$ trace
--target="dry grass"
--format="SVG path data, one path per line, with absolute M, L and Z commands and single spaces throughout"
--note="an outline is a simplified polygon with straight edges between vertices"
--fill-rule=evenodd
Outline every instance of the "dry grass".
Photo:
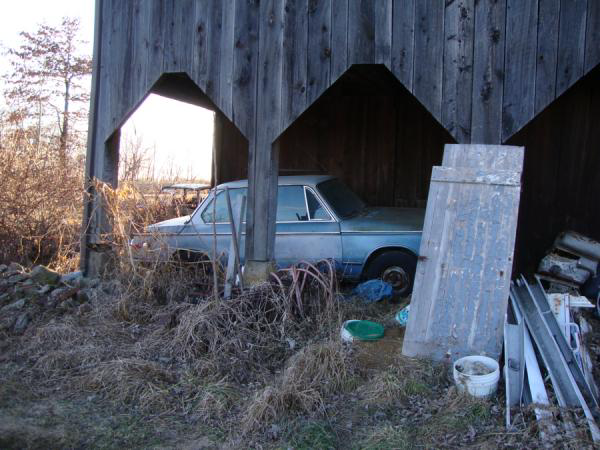
M 338 305 L 336 301 L 327 302 L 317 297 L 305 297 L 302 312 L 298 309 L 296 299 L 266 283 L 246 290 L 232 301 L 208 299 L 196 305 L 191 305 L 177 309 L 174 328 L 168 331 L 170 345 L 173 353 L 187 359 L 211 355 L 222 374 L 227 373 L 239 381 L 244 381 L 250 378 L 249 373 L 274 370 L 290 353 L 294 346 L 302 344 L 311 332 L 314 336 L 327 335 L 339 325 L 336 312 Z
M 359 394 L 365 404 L 375 404 L 384 406 L 396 403 L 405 403 L 415 396 L 424 396 L 432 393 L 434 387 L 438 385 L 446 385 L 444 366 L 433 364 L 428 361 L 409 358 L 398 355 L 394 364 L 390 366 L 385 370 L 377 372 L 369 382 L 358 389 Z
M 83 388 L 91 392 L 98 392 L 106 395 L 112 400 L 125 405 L 134 405 L 143 410 L 163 411 L 171 406 L 167 399 L 169 395 L 169 386 L 175 383 L 176 377 L 172 372 L 155 363 L 145 360 L 134 358 L 128 358 L 102 362 L 95 366 L 93 371 L 89 371 L 81 377 L 80 382 Z
M 402 426 L 396 425 L 385 425 L 375 428 L 360 444 L 360 448 L 364 450 L 404 450 L 414 448 L 409 439 L 408 432 Z
M 145 323 L 125 322 L 118 312 L 122 292 L 93 296 L 91 311 L 82 316 L 67 314 L 32 328 L 26 335 L 12 337 L 4 354 L 6 369 L 0 375 L 3 386 L 24 386 L 27 391 L 26 403 L 38 398 L 83 398 L 90 409 L 99 402 L 110 406 L 118 417 L 143 417 L 144 426 L 136 425 L 142 434 L 135 439 L 127 421 L 120 432 L 130 442 L 143 442 L 150 447 L 153 427 L 179 426 L 194 434 L 202 423 L 215 439 L 224 439 L 234 446 L 314 448 L 348 447 L 357 443 L 360 448 L 408 448 L 413 446 L 442 447 L 481 445 L 489 448 L 538 441 L 531 417 L 515 430 L 508 433 L 503 428 L 502 400 L 478 402 L 457 394 L 448 381 L 444 367 L 399 356 L 385 370 L 362 367 L 358 350 L 334 338 L 339 330 L 337 320 L 320 324 L 308 311 L 324 311 L 315 307 L 304 308 L 303 319 L 296 305 L 278 286 L 263 285 L 232 301 L 219 301 L 208 297 L 196 305 L 177 301 L 166 305 L 139 300 L 149 312 Z M 570 447 L 586 445 L 587 439 L 578 437 L 556 437 L 553 443 Z M 345 305 L 334 302 L 330 317 L 346 316 Z
M 52 141 L 36 143 L 34 130 L 16 128 L 7 125 L 0 135 L 0 178 L 2 185 L 0 192 L 0 262 L 8 263 L 15 261 L 27 265 L 35 263 L 50 264 L 53 268 L 71 269 L 77 261 L 78 253 L 82 198 L 83 165 L 73 154 L 62 160 L 59 156 L 57 143 Z M 0 116 L 0 129 L 3 124 Z
M 277 418 L 287 413 L 294 412 L 308 414 L 324 412 L 325 398 L 328 394 L 342 390 L 354 372 L 347 349 L 338 341 L 331 340 L 323 343 L 312 344 L 300 350 L 287 361 L 285 369 L 282 375 L 275 384 L 269 385 L 257 392 L 244 413 L 242 424 L 246 432 L 262 428 Z
M 235 402 L 240 401 L 240 395 L 234 384 L 228 382 L 223 379 L 214 382 L 206 381 L 199 384 L 190 384 L 191 387 L 196 389 L 195 394 L 189 402 L 191 407 L 190 412 L 196 412 L 204 420 L 208 420 L 217 418 L 220 419 L 230 412 Z

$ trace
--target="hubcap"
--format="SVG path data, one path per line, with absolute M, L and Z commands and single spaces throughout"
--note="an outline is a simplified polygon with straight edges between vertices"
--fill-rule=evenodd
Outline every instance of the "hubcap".
M 397 266 L 391 266 L 384 271 L 382 275 L 382 280 L 392 285 L 393 289 L 397 291 L 401 291 L 405 289 L 408 285 L 409 281 L 409 277 L 405 270 L 401 267 Z

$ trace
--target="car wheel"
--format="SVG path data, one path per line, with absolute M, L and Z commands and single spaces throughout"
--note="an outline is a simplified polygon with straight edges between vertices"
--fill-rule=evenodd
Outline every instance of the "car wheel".
M 173 254 L 172 260 L 177 270 L 194 276 L 198 277 L 212 273 L 212 265 L 207 263 L 211 261 L 205 254 L 188 250 L 180 250 Z
M 392 285 L 395 294 L 404 297 L 408 296 L 412 292 L 417 261 L 416 257 L 401 251 L 390 250 L 380 254 L 371 261 L 365 271 L 364 276 L 367 279 L 380 279 Z

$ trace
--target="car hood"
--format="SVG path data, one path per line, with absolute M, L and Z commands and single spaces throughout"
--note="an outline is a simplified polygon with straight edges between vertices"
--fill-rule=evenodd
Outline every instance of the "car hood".
M 190 219 L 190 214 L 185 216 L 177 217 L 156 223 L 148 226 L 147 229 L 148 232 L 178 232 Z
M 348 219 L 342 220 L 340 224 L 342 232 L 399 232 L 422 231 L 425 213 L 425 209 L 407 208 L 383 207 L 367 207 L 360 214 Z

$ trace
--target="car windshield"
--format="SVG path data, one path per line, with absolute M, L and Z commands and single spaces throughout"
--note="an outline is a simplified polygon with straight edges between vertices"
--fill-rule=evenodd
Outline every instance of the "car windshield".
M 326 201 L 334 210 L 338 217 L 343 218 L 347 218 L 357 214 L 365 208 L 365 203 L 350 189 L 341 181 L 338 179 L 332 179 L 318 184 L 317 188 Z

